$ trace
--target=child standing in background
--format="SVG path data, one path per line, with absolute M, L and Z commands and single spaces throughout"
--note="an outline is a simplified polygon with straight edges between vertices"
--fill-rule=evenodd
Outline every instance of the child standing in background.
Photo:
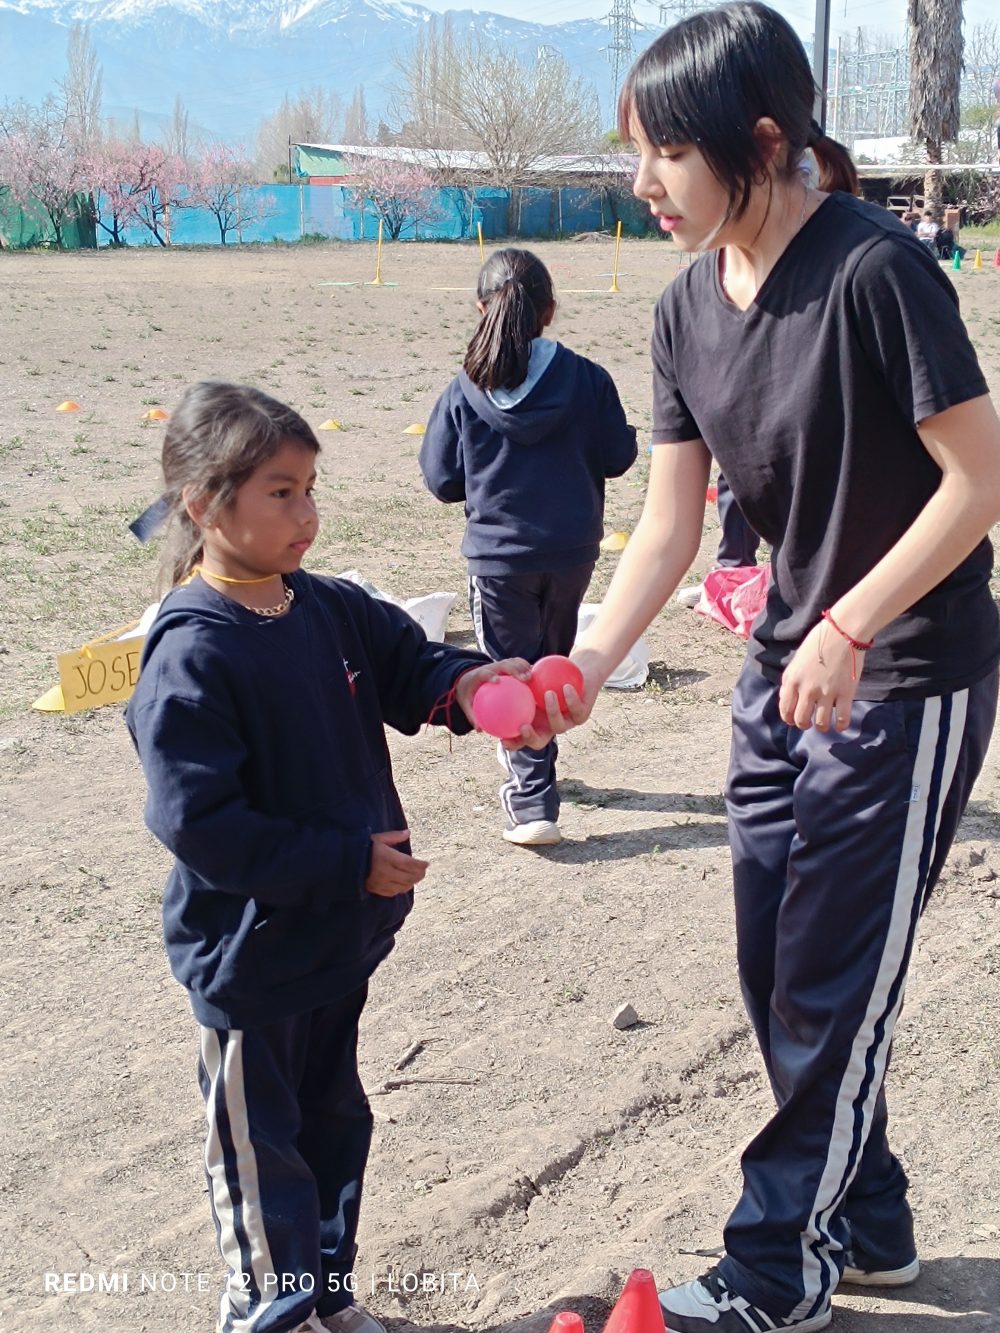
M 429 863 L 414 857 L 393 778 L 383 725 L 413 735 L 427 719 L 467 733 L 472 695 L 482 681 L 509 670 L 527 677 L 527 663 L 488 665 L 481 656 L 430 642 L 409 615 L 348 582 L 305 574 L 299 566 L 319 527 L 313 492 L 318 441 L 300 415 L 253 388 L 209 381 L 188 389 L 167 428 L 162 456 L 173 537 L 172 584 L 146 640 L 140 678 L 126 717 L 149 783 L 146 824 L 175 857 L 163 900 L 164 931 L 171 969 L 187 990 L 201 1032 L 199 1080 L 207 1106 L 206 1168 L 220 1251 L 230 1270 L 219 1308 L 218 1333 L 385 1333 L 378 1320 L 353 1303 L 355 1238 L 373 1120 L 357 1069 L 358 1025 L 372 972 L 389 952 Z
M 551 276 L 539 259 L 528 251 L 510 248 L 494 252 L 480 270 L 477 292 L 481 320 L 467 350 L 463 369 L 434 406 L 418 460 L 428 489 L 443 502 L 464 502 L 468 520 L 462 550 L 468 561 L 470 606 L 479 646 L 494 660 L 514 655 L 532 662 L 551 654 L 568 654 L 575 640 L 578 613 L 594 568 L 603 531 L 605 480 L 625 473 L 637 457 L 635 429 L 628 425 L 613 380 L 602 367 L 541 336 L 553 319 L 556 305 Z M 556 770 L 557 745 L 554 739 L 542 751 L 497 749 L 506 777 L 499 791 L 507 841 L 524 846 L 552 845 L 561 841 Z

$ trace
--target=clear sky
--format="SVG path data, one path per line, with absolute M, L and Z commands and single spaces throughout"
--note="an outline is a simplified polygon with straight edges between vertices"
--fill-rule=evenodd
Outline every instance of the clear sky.
M 421 0 L 427 7 L 440 11 L 463 8 L 481 9 L 544 23 L 557 23 L 585 17 L 603 19 L 611 9 L 611 0 Z M 835 45 L 837 35 L 852 33 L 863 26 L 875 33 L 902 36 L 905 31 L 906 0 L 832 0 L 831 23 L 831 45 Z M 809 39 L 813 32 L 815 8 L 814 0 L 776 0 L 775 7 L 786 16 L 803 38 Z M 964 9 L 967 30 L 975 24 L 998 21 L 997 0 L 965 0 Z M 640 21 L 655 24 L 659 22 L 659 0 L 632 0 L 635 16 Z

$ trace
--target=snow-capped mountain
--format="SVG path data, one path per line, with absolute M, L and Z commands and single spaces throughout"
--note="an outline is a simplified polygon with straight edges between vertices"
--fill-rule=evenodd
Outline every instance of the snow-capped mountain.
M 0 98 L 42 99 L 65 74 L 67 31 L 76 23 L 87 23 L 102 70 L 104 112 L 129 123 L 137 110 L 141 121 L 168 118 L 178 94 L 194 123 L 221 137 L 251 136 L 258 120 L 299 89 L 320 85 L 339 93 L 347 101 L 358 84 L 364 87 L 369 113 L 377 117 L 388 103 L 396 58 L 435 14 L 410 0 L 0 0 Z M 607 28 L 592 19 L 545 26 L 482 12 L 462 9 L 449 15 L 456 35 L 478 30 L 531 57 L 542 47 L 558 49 L 577 73 L 593 81 L 610 125 L 611 74 L 605 52 L 610 37 Z M 657 29 L 647 27 L 635 34 L 636 50 L 652 39 Z

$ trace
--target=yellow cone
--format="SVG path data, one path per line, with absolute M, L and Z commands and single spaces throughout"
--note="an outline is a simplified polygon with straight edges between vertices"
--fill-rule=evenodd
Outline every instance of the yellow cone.
M 61 685 L 56 685 L 47 691 L 32 704 L 33 709 L 44 712 L 65 712 L 64 700 Z
M 81 405 L 73 400 L 66 400 L 56 407 L 56 412 L 74 412 L 82 410 Z
M 981 251 L 977 249 L 973 266 L 974 269 L 983 269 L 983 264 Z
M 424 435 L 426 429 L 423 424 L 415 423 L 406 428 L 403 433 L 410 435 Z
M 338 431 L 343 429 L 342 423 L 340 421 L 333 419 L 329 419 L 322 424 L 316 429 L 327 431 Z
M 169 414 L 161 408 L 155 407 L 144 413 L 142 419 L 150 421 L 161 422 L 169 419 Z
M 618 552 L 624 549 L 628 540 L 628 534 L 623 531 L 618 531 L 607 534 L 600 543 L 600 550 L 605 553 Z

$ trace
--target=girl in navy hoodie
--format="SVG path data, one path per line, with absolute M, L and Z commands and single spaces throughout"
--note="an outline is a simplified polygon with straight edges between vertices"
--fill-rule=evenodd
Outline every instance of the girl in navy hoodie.
M 483 680 L 506 670 L 527 676 L 527 663 L 486 665 L 482 656 L 431 643 L 410 616 L 347 582 L 305 574 L 299 565 L 319 526 L 313 492 L 318 441 L 299 414 L 252 388 L 208 381 L 188 389 L 167 429 L 162 457 L 174 540 L 171 583 L 144 647 L 141 675 L 126 717 L 149 783 L 146 824 L 175 857 L 163 900 L 165 938 L 172 971 L 188 991 L 201 1036 L 199 1075 L 208 1121 L 205 1161 L 220 1250 L 230 1270 L 220 1306 L 219 1332 L 385 1333 L 380 1323 L 353 1302 L 355 1235 L 373 1118 L 356 1069 L 358 1025 L 371 973 L 390 950 L 429 863 L 412 856 L 406 822 L 393 782 L 383 724 L 413 735 L 428 718 L 467 733 L 471 695 Z
M 592 574 L 603 529 L 605 479 L 624 474 L 636 458 L 635 429 L 628 425 L 613 381 L 603 368 L 541 335 L 553 319 L 556 304 L 551 277 L 539 259 L 528 251 L 510 248 L 494 252 L 480 270 L 477 292 L 481 320 L 467 350 L 463 369 L 440 398 L 431 414 L 420 455 L 420 467 L 429 490 L 443 502 L 464 502 L 468 522 L 461 550 L 468 560 L 470 606 L 479 646 L 494 660 L 514 655 L 532 662 L 546 655 L 569 653 L 575 639 L 578 613 Z M 507 840 L 520 845 L 551 845 L 561 841 L 556 770 L 557 745 L 554 739 L 542 750 L 497 748 L 506 777 L 499 791 Z

